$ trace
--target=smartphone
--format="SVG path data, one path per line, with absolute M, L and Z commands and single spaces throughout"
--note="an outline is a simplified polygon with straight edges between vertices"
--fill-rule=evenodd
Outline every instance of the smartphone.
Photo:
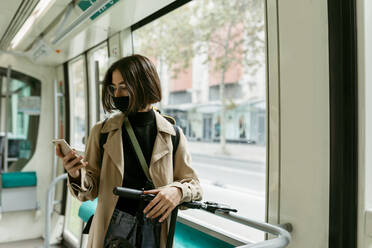
M 53 143 L 57 146 L 59 144 L 61 148 L 61 151 L 63 154 L 65 156 L 72 151 L 72 149 L 70 145 L 63 139 L 54 139 L 56 140 L 52 140 L 52 144 Z

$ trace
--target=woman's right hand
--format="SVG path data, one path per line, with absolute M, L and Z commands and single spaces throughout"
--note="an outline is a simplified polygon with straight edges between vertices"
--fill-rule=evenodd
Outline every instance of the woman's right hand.
M 83 156 L 81 156 L 77 155 L 76 151 L 74 150 L 65 156 L 62 154 L 60 145 L 57 145 L 56 150 L 56 155 L 62 159 L 63 161 L 63 166 L 71 177 L 74 178 L 78 178 L 80 175 L 80 169 L 87 166 L 88 162 L 84 162 L 83 160 Z

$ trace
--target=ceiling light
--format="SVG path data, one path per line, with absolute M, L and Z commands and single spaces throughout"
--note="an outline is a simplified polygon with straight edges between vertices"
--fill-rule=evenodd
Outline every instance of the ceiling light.
M 49 5 L 52 0 L 40 0 L 36 7 L 35 8 L 32 13 L 28 18 L 16 35 L 11 42 L 12 43 L 10 45 L 13 50 L 16 47 L 26 34 L 37 19 L 37 18 L 41 16 Z

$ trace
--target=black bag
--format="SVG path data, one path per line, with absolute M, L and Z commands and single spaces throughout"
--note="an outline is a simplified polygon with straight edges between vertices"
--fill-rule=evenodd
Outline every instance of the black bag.
M 105 248 L 118 247 L 132 248 L 137 247 L 142 247 L 143 244 L 147 247 L 158 248 L 160 247 L 160 237 L 161 223 L 156 220 L 148 219 L 144 219 L 144 215 L 137 214 L 137 216 L 133 216 L 119 210 L 115 209 L 113 214 L 113 218 L 111 219 L 108 231 L 105 236 L 104 245 Z

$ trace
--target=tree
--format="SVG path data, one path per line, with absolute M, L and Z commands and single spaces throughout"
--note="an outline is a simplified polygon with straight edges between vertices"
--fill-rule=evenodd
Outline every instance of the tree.
M 220 73 L 220 78 L 219 95 L 221 102 L 221 137 L 220 139 L 222 152 L 227 154 L 226 143 L 225 113 L 226 111 L 225 80 L 226 73 L 232 66 L 242 62 L 243 58 L 247 64 L 248 62 L 251 73 L 255 73 L 257 67 L 261 66 L 260 61 L 256 60 L 256 54 L 264 51 L 264 40 L 260 40 L 257 32 L 263 31 L 264 26 L 263 19 L 263 1 L 257 0 L 209 0 L 203 2 L 200 12 L 202 16 L 198 25 L 197 31 L 199 40 L 203 40 L 209 44 L 208 50 L 219 51 L 212 54 L 208 51 L 208 60 L 214 62 L 214 70 Z M 248 37 L 243 36 L 245 30 Z M 250 45 L 243 46 L 248 41 Z M 197 50 L 202 52 L 202 48 Z
M 228 153 L 226 148 L 225 119 L 227 101 L 225 94 L 226 73 L 232 68 L 238 64 L 244 63 L 249 74 L 254 75 L 264 64 L 265 43 L 264 38 L 264 0 L 200 0 L 192 2 L 186 6 L 178 9 L 164 17 L 157 20 L 153 23 L 144 27 L 141 31 L 135 34 L 140 42 L 137 49 L 147 55 L 157 58 L 161 62 L 171 66 L 175 78 L 181 70 L 188 69 L 195 54 L 206 54 L 207 60 L 203 62 L 208 64 L 211 70 L 220 74 L 219 85 L 219 96 L 221 103 L 221 117 L 220 121 L 221 129 L 220 140 L 222 153 Z

